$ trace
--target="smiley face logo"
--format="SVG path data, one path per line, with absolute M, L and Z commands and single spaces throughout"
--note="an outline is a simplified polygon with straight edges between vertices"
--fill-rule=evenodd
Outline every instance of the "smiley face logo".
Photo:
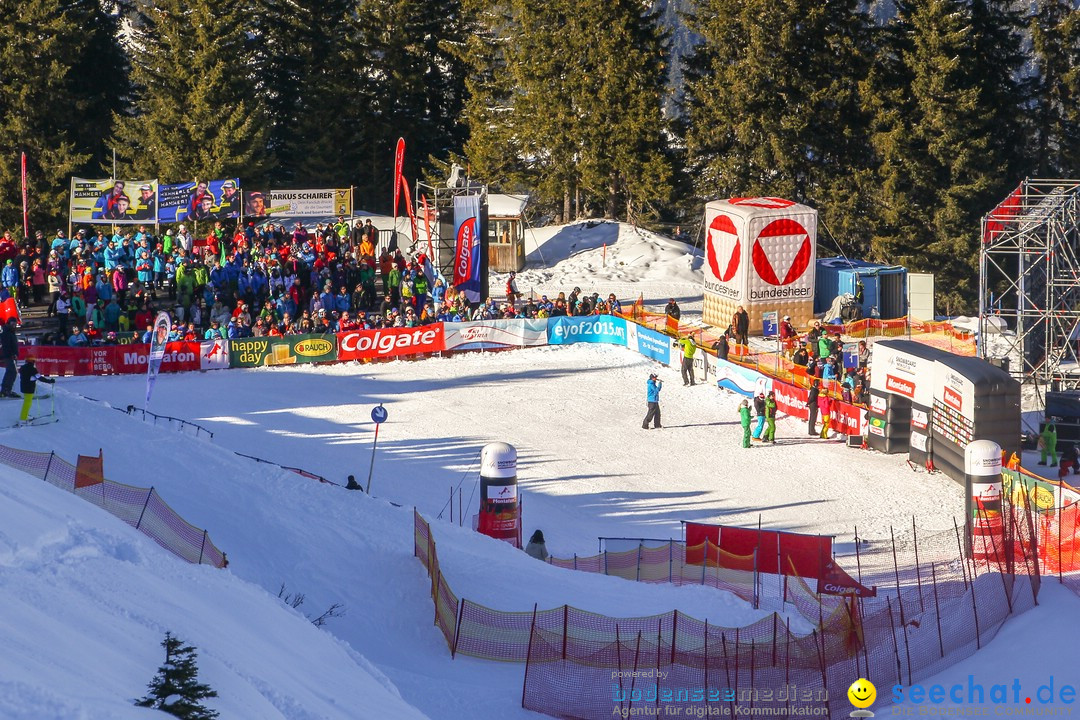
M 850 702 L 855 708 L 864 709 L 870 707 L 876 701 L 876 687 L 868 680 L 860 678 L 849 687 L 847 695 Z

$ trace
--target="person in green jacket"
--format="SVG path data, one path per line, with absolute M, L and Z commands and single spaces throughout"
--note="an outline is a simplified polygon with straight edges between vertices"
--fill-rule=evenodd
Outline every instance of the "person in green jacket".
M 1058 464 L 1056 452 L 1057 436 L 1056 425 L 1051 418 L 1045 425 L 1040 435 L 1039 446 L 1041 453 L 1041 458 L 1037 465 L 1047 465 L 1047 457 L 1049 453 L 1051 467 Z
M 775 443 L 776 411 L 777 408 L 774 391 L 770 391 L 766 399 L 766 428 L 763 440 L 764 442 Z
M 751 414 L 747 399 L 743 399 L 740 404 L 739 408 L 740 420 L 743 432 L 742 445 L 743 448 L 751 448 Z
M 695 381 L 693 360 L 697 347 L 692 337 L 688 336 L 677 340 L 677 345 L 681 346 L 683 354 L 681 369 L 684 386 L 691 386 L 695 385 Z

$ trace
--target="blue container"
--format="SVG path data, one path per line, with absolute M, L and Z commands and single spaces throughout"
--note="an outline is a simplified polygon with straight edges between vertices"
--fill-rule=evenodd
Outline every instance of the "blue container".
M 856 259 L 849 260 L 841 257 L 818 258 L 816 268 L 814 312 L 818 314 L 826 312 L 836 297 L 842 294 L 856 295 L 856 281 L 863 284 L 863 300 L 862 305 L 863 317 L 868 318 L 876 316 L 882 319 L 892 319 L 906 316 L 908 307 L 906 280 L 907 271 L 904 267 L 875 264 Z

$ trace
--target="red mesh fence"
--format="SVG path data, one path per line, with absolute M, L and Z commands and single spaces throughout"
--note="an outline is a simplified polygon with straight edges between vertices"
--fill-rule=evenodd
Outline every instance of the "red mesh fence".
M 162 547 L 183 559 L 194 564 L 209 564 L 222 569 L 227 565 L 226 556 L 210 540 L 207 532 L 188 523 L 163 501 L 154 488 L 147 489 L 130 486 L 107 480 L 76 488 L 76 467 L 56 455 L 16 449 L 0 445 L 0 463 L 28 473 L 100 507 L 151 538 Z
M 789 619 L 775 612 L 746 627 L 726 628 L 675 611 L 649 617 L 615 618 L 566 606 L 528 612 L 504 612 L 455 598 L 439 569 L 429 525 L 416 513 L 415 552 L 431 573 L 437 620 L 452 652 L 501 661 L 526 662 L 523 707 L 558 717 L 598 719 L 650 705 L 648 713 L 702 716 L 706 713 L 749 714 L 845 714 L 851 709 L 845 693 L 853 678 L 866 677 L 880 687 L 917 682 L 967 657 L 993 638 L 1007 618 L 1034 606 L 1041 578 L 1039 534 L 1047 520 L 1025 502 L 1003 505 L 1002 534 L 992 539 L 989 556 L 975 560 L 967 557 L 962 529 L 920 537 L 915 524 L 882 543 L 856 542 L 855 575 L 863 585 L 877 585 L 878 597 L 861 598 L 819 595 L 798 575 L 788 576 L 782 597 L 815 627 L 809 634 L 791 632 Z M 613 574 L 645 582 L 701 583 L 702 565 L 685 565 L 685 547 L 674 541 L 664 546 L 551 561 L 561 567 Z
M 680 541 L 672 540 L 659 546 L 640 544 L 637 549 L 617 552 L 606 551 L 598 555 L 563 558 L 550 557 L 548 562 L 559 567 L 616 576 L 640 582 L 682 585 L 703 585 L 730 592 L 749 602 L 755 602 L 758 577 L 755 571 L 755 555 L 738 555 L 725 551 L 710 541 L 688 547 Z M 687 562 L 687 556 L 699 558 L 697 563 Z M 700 560 L 704 555 L 706 562 Z
M 1027 506 L 1006 506 L 1003 537 L 991 560 L 977 564 L 964 558 L 961 532 L 918 538 L 915 526 L 901 541 L 860 552 L 857 571 L 863 584 L 878 584 L 878 597 L 857 599 L 816 595 L 800 577 L 789 577 L 784 596 L 818 626 L 810 635 L 793 635 L 782 617 L 775 614 L 748 627 L 733 630 L 712 626 L 679 613 L 652 620 L 651 629 L 638 620 L 614 620 L 616 639 L 583 647 L 571 640 L 562 651 L 557 631 L 539 627 L 532 629 L 523 698 L 526 708 L 565 718 L 603 718 L 647 705 L 652 709 L 638 713 L 702 716 L 727 704 L 727 714 L 801 714 L 845 715 L 851 708 L 845 693 L 853 678 L 866 677 L 880 688 L 919 681 L 966 657 L 993 638 L 1008 617 L 1033 607 L 1040 576 L 1033 549 L 1034 527 Z

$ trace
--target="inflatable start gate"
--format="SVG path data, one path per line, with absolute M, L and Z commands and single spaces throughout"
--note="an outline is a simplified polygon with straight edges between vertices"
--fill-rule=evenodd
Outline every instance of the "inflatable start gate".
M 788 314 L 796 326 L 803 326 L 813 319 L 815 279 L 817 210 L 780 198 L 762 197 L 710 201 L 705 208 L 705 245 L 703 322 L 725 329 L 739 305 L 749 313 L 751 333 L 761 334 L 762 317 L 765 312 L 776 311 L 779 319 Z

